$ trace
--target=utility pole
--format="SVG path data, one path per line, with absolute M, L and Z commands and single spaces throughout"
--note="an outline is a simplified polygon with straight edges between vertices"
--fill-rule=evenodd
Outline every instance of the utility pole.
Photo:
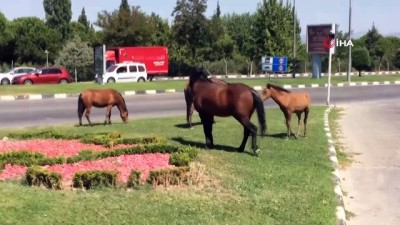
M 296 19 L 295 6 L 295 2 L 297 1 L 293 0 L 293 59 L 292 66 L 293 64 L 292 73 L 292 78 L 295 78 L 295 76 L 296 70 L 295 72 L 296 64 Z
M 347 80 L 349 82 L 351 82 L 351 77 L 352 59 L 352 47 L 350 44 L 348 47 L 348 63 Z M 351 22 L 352 4 L 352 0 L 349 0 L 349 24 L 348 39 L 351 40 Z

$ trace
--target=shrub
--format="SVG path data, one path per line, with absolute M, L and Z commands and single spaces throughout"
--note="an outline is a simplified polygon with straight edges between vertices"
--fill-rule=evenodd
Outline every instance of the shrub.
M 136 170 L 132 170 L 130 175 L 128 179 L 127 186 L 129 188 L 133 188 L 138 187 L 141 183 L 140 181 L 141 171 Z
M 73 182 L 73 187 L 78 188 L 93 189 L 91 188 L 98 187 L 112 187 L 116 186 L 117 174 L 117 172 L 113 171 L 104 171 L 95 170 L 91 171 L 87 171 L 79 172 L 74 175 Z
M 179 185 L 186 182 L 186 178 L 187 178 L 186 174 L 189 172 L 190 168 L 186 166 L 184 167 L 177 167 L 166 169 L 150 171 L 149 179 L 146 181 L 150 184 L 154 186 L 161 185 L 165 186 L 174 185 Z
M 61 175 L 57 173 L 49 171 L 38 166 L 32 166 L 34 167 L 29 167 L 26 173 L 25 179 L 25 183 L 29 185 L 30 186 L 45 186 L 46 188 L 59 190 L 62 189 L 62 182 Z

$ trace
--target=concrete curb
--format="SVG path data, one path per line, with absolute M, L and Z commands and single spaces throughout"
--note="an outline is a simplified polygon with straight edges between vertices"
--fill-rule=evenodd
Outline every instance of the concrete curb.
M 210 76 L 219 79 L 239 79 L 258 78 L 269 78 L 267 77 L 276 78 L 291 78 L 293 74 L 289 73 L 291 74 L 284 73 L 286 74 L 270 74 L 248 75 L 212 75 Z M 400 71 L 383 71 L 379 72 L 363 72 L 362 75 L 395 75 L 400 74 Z M 170 77 L 154 78 L 154 80 L 188 80 L 188 79 L 187 75 L 186 77 Z M 311 77 L 313 73 L 296 73 L 296 77 L 302 78 L 303 77 Z M 332 73 L 332 76 L 347 76 L 347 72 L 341 72 L 339 73 Z M 350 74 L 354 76 L 358 75 L 357 71 Z M 329 74 L 325 73 L 321 73 L 321 76 L 326 76 Z
M 71 97 L 78 97 L 79 93 L 68 94 L 66 93 L 58 93 L 54 94 L 34 94 L 12 95 L 8 95 L 0 96 L 0 101 L 28 100 L 54 99 L 63 99 Z M 358 82 L 342 83 L 332 84 L 331 87 L 338 87 L 359 86 L 385 85 L 400 85 L 400 81 L 384 81 L 378 82 Z M 176 93 L 183 92 L 183 90 L 171 89 L 167 89 L 163 90 L 153 90 L 131 91 L 125 91 L 120 93 L 127 96 L 138 95 L 149 95 L 169 93 Z M 301 84 L 297 85 L 283 85 L 284 88 L 289 89 L 317 88 L 322 87 L 327 87 L 327 84 L 308 84 L 306 85 Z M 254 89 L 260 91 L 265 87 L 262 86 L 253 86 Z
M 329 154 L 330 160 L 331 160 L 335 170 L 334 169 L 333 175 L 335 187 L 334 186 L 334 191 L 338 200 L 339 204 L 336 208 L 336 214 L 338 222 L 339 225 L 346 225 L 346 218 L 343 198 L 343 194 L 341 186 L 341 179 L 339 167 L 339 163 L 337 157 L 336 148 L 335 150 L 333 139 L 332 141 L 332 136 L 329 125 L 329 115 L 330 111 L 336 106 L 331 105 L 325 110 L 324 117 L 324 127 L 328 140 Z

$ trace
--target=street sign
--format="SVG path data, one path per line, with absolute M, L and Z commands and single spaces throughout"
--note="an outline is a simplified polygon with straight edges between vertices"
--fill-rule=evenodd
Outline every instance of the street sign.
M 288 57 L 267 56 L 263 56 L 262 59 L 261 65 L 263 73 L 264 72 L 275 72 L 280 73 L 287 72 L 287 69 Z

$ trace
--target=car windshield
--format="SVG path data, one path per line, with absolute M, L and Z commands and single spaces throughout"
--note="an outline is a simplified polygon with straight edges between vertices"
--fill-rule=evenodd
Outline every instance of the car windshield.
M 112 72 L 119 66 L 113 65 L 111 66 L 107 69 L 107 72 Z

